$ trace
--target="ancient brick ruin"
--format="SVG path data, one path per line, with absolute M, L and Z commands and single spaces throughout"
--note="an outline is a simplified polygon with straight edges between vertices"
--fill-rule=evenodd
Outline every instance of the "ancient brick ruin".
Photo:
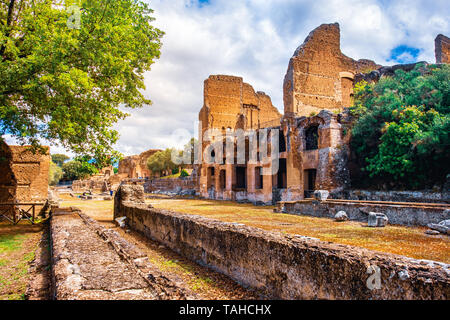
M 162 150 L 154 149 L 150 149 L 138 155 L 134 155 L 132 156 L 126 157 L 120 161 L 118 170 L 118 174 L 120 178 L 131 178 L 129 179 L 138 178 L 147 178 L 151 176 L 151 173 L 147 166 L 147 162 L 148 158 L 157 152 Z
M 372 61 L 363 59 L 356 61 L 342 54 L 340 47 L 340 26 L 336 24 L 323 24 L 311 32 L 301 46 L 297 48 L 289 62 L 288 69 L 284 79 L 283 91 L 284 95 L 284 110 L 285 116 L 309 116 L 314 113 L 316 114 L 325 109 L 338 112 L 351 105 L 351 95 L 353 87 L 353 80 L 356 73 L 365 73 L 381 67 Z
M 350 180 L 347 163 L 349 154 L 348 139 L 343 133 L 344 109 L 351 106 L 354 82 L 371 77 L 376 82 L 380 76 L 389 75 L 399 68 L 407 71 L 414 68 L 414 64 L 383 67 L 370 60 L 362 59 L 357 61 L 346 56 L 340 51 L 340 29 L 338 23 L 321 25 L 310 33 L 302 45 L 297 48 L 289 62 L 284 81 L 284 115 L 280 114 L 271 102 L 270 97 L 260 92 L 255 93 L 252 87 L 239 77 L 220 75 L 211 76 L 204 82 L 204 105 L 199 114 L 202 163 L 200 167 L 199 191 L 201 196 L 213 199 L 236 200 L 248 200 L 253 202 L 272 203 L 283 201 L 300 200 L 310 196 L 313 191 L 323 189 L 333 193 L 342 192 L 349 184 Z M 448 63 L 449 42 L 447 37 L 440 35 L 436 38 L 436 58 L 438 63 Z M 227 155 L 230 151 L 236 161 L 236 152 L 239 144 L 245 144 L 245 160 L 241 163 L 227 161 Z M 267 150 L 261 150 L 261 137 L 267 135 L 269 144 L 266 155 L 262 154 Z M 274 168 L 274 162 L 263 160 L 270 155 L 279 157 L 278 168 Z M 245 131 L 245 142 L 240 142 L 235 133 L 239 128 Z M 249 147 L 251 139 L 259 141 L 255 150 Z M 227 149 L 226 145 L 230 140 L 234 150 Z M 261 153 L 257 159 L 250 157 L 255 152 Z M 278 150 L 272 147 L 273 141 L 278 141 Z M 223 148 L 218 148 L 224 136 Z
M 39 203 L 45 203 L 48 197 L 48 181 L 50 161 L 49 148 L 44 146 L 45 153 L 40 153 L 37 149 L 35 152 L 28 146 L 10 146 L 3 142 L 0 142 L 0 203 L 8 203 L 15 202 L 24 203 L 28 202 Z
M 447 37 L 441 34 L 436 37 L 435 42 L 435 47 L 436 63 L 450 63 L 450 38 Z

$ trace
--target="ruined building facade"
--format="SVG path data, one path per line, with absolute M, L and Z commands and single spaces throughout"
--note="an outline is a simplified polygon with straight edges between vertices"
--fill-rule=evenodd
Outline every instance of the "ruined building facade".
M 116 174 L 122 179 L 130 178 L 128 179 L 141 178 L 147 178 L 151 176 L 151 172 L 147 166 L 147 162 L 148 158 L 157 152 L 162 150 L 150 149 L 138 155 L 129 156 L 124 158 L 119 162 L 118 173 Z
M 49 148 L 44 146 L 45 153 L 34 152 L 29 146 L 10 146 L 3 142 L 0 142 L 0 203 L 11 203 L 15 202 L 22 203 L 44 203 L 48 198 L 48 182 L 50 162 Z
M 354 60 L 344 55 L 340 49 L 340 33 L 339 24 L 322 24 L 310 33 L 303 44 L 296 50 L 288 65 L 283 87 L 284 115 L 280 114 L 272 104 L 269 96 L 261 92 L 255 92 L 253 88 L 239 77 L 219 75 L 210 76 L 204 83 L 204 104 L 199 114 L 201 150 L 202 160 L 199 171 L 199 192 L 201 196 L 212 199 L 235 200 L 245 200 L 267 204 L 282 201 L 300 200 L 310 196 L 314 190 L 327 190 L 331 192 L 340 192 L 349 185 L 349 175 L 347 167 L 348 149 L 348 138 L 343 135 L 342 110 L 351 105 L 355 76 L 381 70 L 381 66 L 370 60 Z M 258 141 L 263 134 L 277 139 L 268 138 L 267 156 L 276 154 L 279 158 L 276 170 L 270 170 L 275 164 L 271 161 L 263 161 L 264 154 L 254 158 L 249 157 L 255 149 L 250 150 L 249 136 L 245 136 L 245 159 L 244 163 L 226 162 L 226 142 L 224 142 L 224 151 L 218 151 L 214 135 L 220 133 L 233 141 L 235 161 L 238 139 L 230 133 L 240 129 L 249 132 L 256 131 Z M 449 39 L 441 35 L 436 38 L 436 57 L 438 63 L 447 63 Z M 256 149 L 260 151 L 261 146 L 258 142 Z M 278 141 L 276 150 L 272 143 Z M 205 132 L 210 133 L 205 140 Z

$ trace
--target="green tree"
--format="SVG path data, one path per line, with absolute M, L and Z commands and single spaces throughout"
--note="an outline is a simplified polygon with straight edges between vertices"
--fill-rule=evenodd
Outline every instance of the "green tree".
M 52 154 L 51 157 L 53 162 L 59 166 L 61 168 L 64 163 L 64 162 L 70 159 L 71 158 L 66 155 L 62 154 Z
M 143 75 L 160 55 L 161 39 L 163 32 L 152 26 L 152 11 L 145 2 L 137 0 L 82 0 L 78 1 L 42 0 L 1 0 L 0 5 L 0 135 L 11 134 L 23 143 L 39 146 L 42 138 L 59 143 L 76 154 L 89 156 L 99 160 L 117 158 L 118 154 L 112 147 L 119 137 L 117 131 L 111 129 L 113 124 L 127 116 L 119 107 L 139 108 L 152 102 L 141 94 L 145 88 Z
M 154 154 L 148 158 L 147 163 L 148 168 L 152 171 L 152 173 L 168 174 L 173 170 L 178 168 L 178 166 L 172 162 L 171 158 L 172 154 L 172 149 L 169 148 L 162 151 L 159 151 Z
M 49 185 L 53 186 L 58 184 L 61 179 L 63 176 L 63 172 L 61 167 L 54 162 L 53 161 L 50 163 L 49 176 Z
M 88 162 L 81 158 L 76 158 L 75 160 L 64 163 L 62 169 L 64 173 L 63 177 L 65 181 L 66 180 L 76 180 L 85 179 L 94 174 L 98 173 L 98 169 L 92 164 Z
M 373 184 L 380 182 L 388 182 L 392 187 L 409 188 L 422 188 L 429 187 L 436 183 L 442 184 L 446 176 L 450 171 L 450 155 L 449 151 L 450 141 L 450 66 L 446 65 L 418 65 L 413 71 L 409 72 L 398 70 L 393 77 L 384 77 L 377 83 L 369 84 L 365 82 L 360 83 L 355 86 L 355 105 L 349 110 L 356 118 L 352 131 L 352 148 L 356 154 L 358 163 L 365 173 L 361 179 Z

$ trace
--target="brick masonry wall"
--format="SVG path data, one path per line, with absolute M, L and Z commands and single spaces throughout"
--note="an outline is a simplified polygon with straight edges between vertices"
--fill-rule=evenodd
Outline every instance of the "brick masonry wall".
M 435 50 L 436 62 L 439 63 L 450 63 L 450 38 L 447 37 L 441 34 L 436 37 L 435 42 Z
M 14 201 L 23 202 L 45 202 L 48 197 L 48 180 L 50 161 L 49 150 L 44 154 L 38 152 L 34 153 L 28 146 L 9 146 L 4 143 L 0 144 L 0 167 L 1 171 L 0 186 L 0 202 L 10 202 Z
M 323 242 L 310 238 L 273 233 L 242 225 L 222 222 L 206 218 L 150 208 L 146 205 L 129 202 L 118 203 L 116 215 L 126 216 L 130 227 L 167 246 L 190 259 L 229 276 L 238 282 L 261 291 L 274 298 L 291 299 L 448 299 L 450 284 L 449 265 L 430 261 L 416 260 L 396 255 L 380 253 L 360 248 Z M 367 283 L 371 283 L 373 265 L 380 268 L 380 289 L 369 289 Z

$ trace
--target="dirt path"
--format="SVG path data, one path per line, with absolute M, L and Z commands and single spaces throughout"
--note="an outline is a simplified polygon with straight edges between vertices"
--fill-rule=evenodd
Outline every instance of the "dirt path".
M 112 220 L 112 207 L 110 201 L 84 201 L 62 196 L 63 200 L 62 206 L 75 206 L 81 209 L 83 213 L 96 220 L 104 227 L 108 229 L 116 232 L 124 239 L 144 253 L 153 267 L 153 272 L 161 273 L 169 279 L 172 279 L 177 286 L 194 295 L 196 299 L 223 300 L 258 299 L 263 298 L 258 294 L 244 288 L 228 277 L 192 262 L 171 250 L 154 241 L 148 239 L 133 231 L 128 230 L 124 230 L 115 226 Z

